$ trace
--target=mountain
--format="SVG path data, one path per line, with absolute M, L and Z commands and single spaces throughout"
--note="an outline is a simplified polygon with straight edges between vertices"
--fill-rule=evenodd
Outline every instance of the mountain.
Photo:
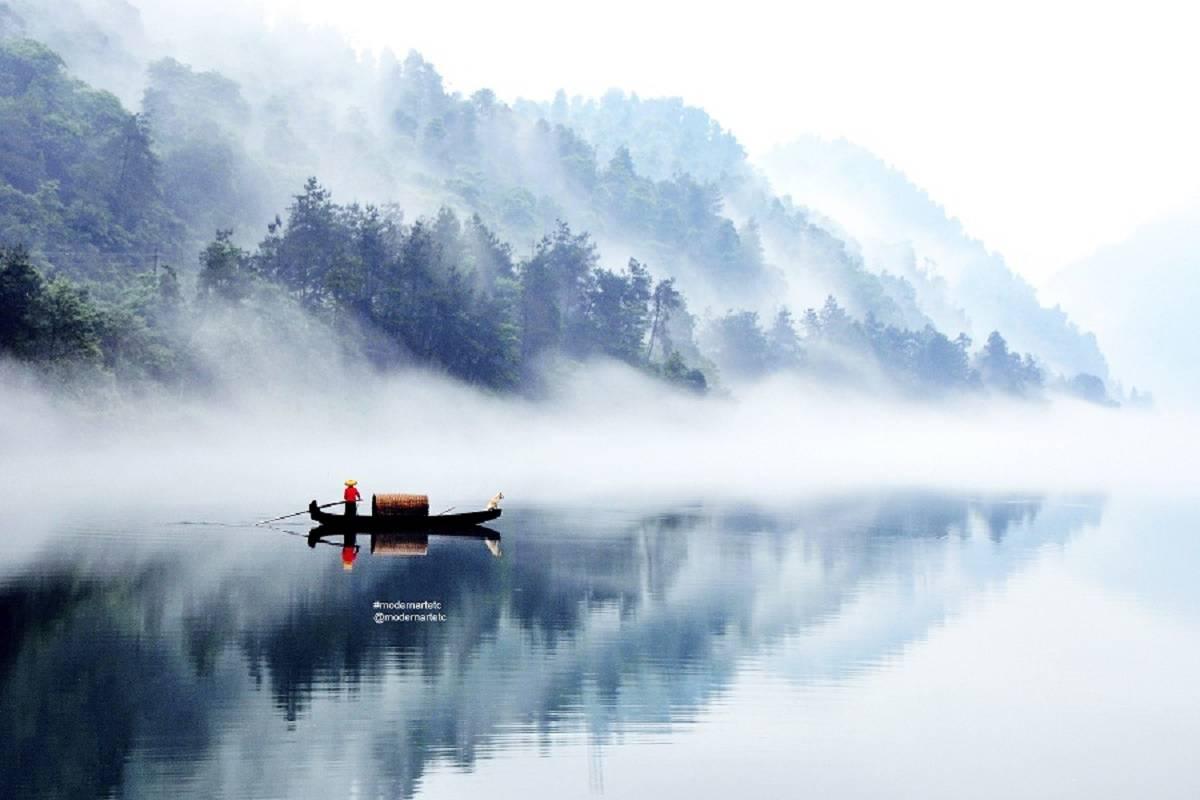
M 1069 298 L 1074 315 L 1097 334 L 1116 371 L 1128 386 L 1151 391 L 1160 402 L 1169 404 L 1194 403 L 1200 396 L 1200 340 L 1186 332 L 1195 328 L 1195 309 L 1200 306 L 1200 211 L 1191 211 L 1145 226 L 1124 242 L 1104 248 L 1054 275 L 1044 291 L 1053 298 Z
M 1089 372 L 1092 388 L 1108 374 L 1094 341 L 1074 330 L 1061 311 L 1040 308 L 1030 288 L 936 212 L 924 224 L 898 213 L 886 247 L 858 235 L 854 205 L 840 218 L 778 194 L 726 127 L 676 98 L 644 99 L 614 91 L 601 98 L 505 103 L 486 87 L 467 96 L 447 89 L 437 69 L 417 53 L 360 55 L 334 34 L 262 27 L 261 21 L 231 20 L 221 48 L 170 44 L 139 24 L 138 11 L 123 0 L 70 0 L 51 10 L 27 0 L 0 0 L 0 116 L 17 135 L 0 142 L 0 244 L 26 248 L 7 260 L 14 282 L 40 297 L 23 312 L 30 324 L 68 285 L 39 283 L 33 272 L 87 286 L 69 320 L 84 349 L 116 364 L 111 331 L 150 325 L 146 288 L 159 279 L 159 260 L 169 260 L 180 282 L 159 290 L 255 304 L 266 281 L 318 320 L 348 330 L 359 323 L 388 336 L 377 357 L 390 363 L 396 352 L 491 385 L 511 386 L 534 367 L 539 353 L 564 348 L 571 356 L 607 355 L 682 378 L 696 370 L 755 378 L 780 368 L 872 382 L 883 377 L 920 392 L 995 386 L 1013 392 Z M 466 339 L 431 337 L 426 313 L 472 321 L 452 328 Z M 917 208 L 901 176 L 875 175 L 901 208 Z M 489 347 L 489 331 L 504 338 L 503 354 Z M 931 252 L 951 268 L 932 268 Z M 113 306 L 93 310 L 88 296 Z
M 990 252 L 964 230 L 961 224 L 901 172 L 866 150 L 844 140 L 831 141 L 806 136 L 765 155 L 759 163 L 777 190 L 790 196 L 793 201 L 832 220 L 859 249 L 869 269 L 901 275 L 915 287 L 918 302 L 940 327 L 953 330 L 955 325 L 966 325 L 964 330 L 978 341 L 992 330 L 1001 330 L 1017 349 L 1031 351 L 1063 373 L 1082 372 L 1107 378 L 1108 366 L 1093 334 L 1082 331 L 1061 307 L 1042 307 L 1034 288 L 1010 268 L 999 254 Z

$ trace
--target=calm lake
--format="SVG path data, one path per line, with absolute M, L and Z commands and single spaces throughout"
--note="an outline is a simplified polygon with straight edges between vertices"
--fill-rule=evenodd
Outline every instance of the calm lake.
M 307 524 L 245 527 L 271 509 L 181 508 L 151 515 L 67 513 L 34 534 L 9 529 L 0 558 L 0 797 L 371 798 L 913 797 L 1194 798 L 1200 796 L 1200 581 L 1200 503 L 1097 497 L 863 493 L 805 500 L 770 508 L 701 506 L 667 509 L 509 507 L 492 526 L 501 538 L 391 540 L 360 534 L 349 552 L 340 539 L 309 540 Z

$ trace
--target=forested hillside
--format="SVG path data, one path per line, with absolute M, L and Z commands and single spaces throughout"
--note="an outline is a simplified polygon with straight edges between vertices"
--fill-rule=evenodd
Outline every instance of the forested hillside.
M 998 331 L 978 350 L 963 326 L 923 306 L 921 290 L 906 275 L 870 269 L 856 245 L 806 209 L 771 194 L 767 183 L 749 167 L 735 138 L 696 108 L 616 94 L 600 100 L 507 105 L 485 88 L 467 97 L 446 91 L 436 69 L 418 55 L 363 60 L 330 42 L 327 73 L 350 81 L 340 97 L 318 81 L 302 91 L 307 71 L 266 79 L 252 59 L 239 77 L 198 68 L 160 52 L 138 74 L 142 89 L 136 110 L 71 75 L 72 59 L 86 65 L 96 39 L 39 22 L 28 2 L 5 6 L 0 61 L 0 118 L 7 135 L 0 144 L 0 241 L 5 249 L 0 286 L 6 317 L 0 348 L 23 360 L 42 363 L 84 362 L 125 382 L 147 380 L 192 385 L 203 372 L 195 329 L 224 308 L 269 319 L 283 306 L 384 369 L 404 364 L 427 365 L 476 384 L 505 389 L 532 389 L 548 358 L 611 357 L 693 389 L 785 371 L 929 395 L 987 387 L 1026 395 L 1075 377 L 1067 363 L 1012 353 Z M 129 79 L 148 45 L 142 35 L 104 38 L 102 49 L 123 52 L 106 63 Z M 28 35 L 40 32 L 70 50 L 65 58 Z
M 904 176 L 867 151 L 844 141 L 831 142 L 809 137 L 777 149 L 764 159 L 764 166 L 779 190 L 836 221 L 857 243 L 868 262 L 906 278 L 915 289 L 917 301 L 939 325 L 960 325 L 977 336 L 990 329 L 1004 330 L 1018 347 L 1032 350 L 1057 369 L 1085 371 L 1107 379 L 1107 363 L 1092 333 L 1080 330 L 1061 307 L 1042 306 L 1032 285 L 1011 271 L 1003 258 L 969 236 L 955 219 Z

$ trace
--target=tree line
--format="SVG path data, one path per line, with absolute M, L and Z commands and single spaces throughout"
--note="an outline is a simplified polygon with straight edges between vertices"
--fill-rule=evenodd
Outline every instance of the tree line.
M 983 348 L 972 354 L 972 338 L 962 333 L 952 340 L 929 324 L 918 330 L 883 324 L 870 314 L 863 320 L 854 319 L 831 295 L 819 310 L 808 308 L 798 322 L 788 309 L 782 307 L 766 326 L 755 311 L 731 311 L 711 322 L 702 340 L 724 373 L 753 380 L 781 370 L 797 371 L 828 381 L 857 382 L 879 378 L 900 389 L 923 395 L 985 388 L 1027 397 L 1038 394 L 1046 385 L 1044 372 L 1031 355 L 1011 352 L 999 332 L 992 332 Z
M 610 357 L 699 392 L 722 380 L 756 379 L 777 371 L 803 371 L 826 380 L 861 380 L 867 372 L 921 393 L 986 387 L 1016 394 L 1037 393 L 1048 381 L 1032 356 L 1011 353 L 998 332 L 975 354 L 967 337 L 950 338 L 926 324 L 911 330 L 885 294 L 876 292 L 862 318 L 854 318 L 833 298 L 797 318 L 782 308 L 765 324 L 755 312 L 735 308 L 700 320 L 673 279 L 652 280 L 648 265 L 632 257 L 620 268 L 604 265 L 592 236 L 559 219 L 542 227 L 528 254 L 520 258 L 481 214 L 443 210 L 409 222 L 398 207 L 335 203 L 329 191 L 312 177 L 251 250 L 224 223 L 196 258 L 198 220 L 242 222 L 250 212 L 216 213 L 241 174 L 215 168 L 236 151 L 232 134 L 217 136 L 179 103 L 195 98 L 231 131 L 244 114 L 233 82 L 168 61 L 152 68 L 145 115 L 127 113 L 116 99 L 67 76 L 61 58 L 33 41 L 0 42 L 0 120 L 7 134 L 0 143 L 0 353 L 59 372 L 87 367 L 131 385 L 146 380 L 181 386 L 204 378 L 194 330 L 220 305 L 267 317 L 274 303 L 290 303 L 338 337 L 353 341 L 377 368 L 424 364 L 474 384 L 506 391 L 533 387 L 546 357 Z M 746 287 L 771 283 L 754 222 L 739 228 L 722 215 L 718 188 L 683 173 L 657 180 L 637 174 L 628 150 L 617 145 L 605 168 L 597 165 L 595 149 L 566 126 L 541 122 L 531 135 L 556 156 L 560 176 L 585 203 L 585 220 L 634 232 L 655 258 L 668 251 L 700 263 L 733 306 L 741 302 Z M 519 165 L 509 180 L 524 181 L 525 161 L 486 158 L 517 142 L 517 119 L 485 91 L 465 100 L 446 96 L 433 69 L 414 55 L 398 68 L 397 102 L 416 116 L 397 118 L 397 136 L 416 136 L 426 158 Z M 1082 374 L 1056 383 L 1092 400 L 1103 395 L 1103 382 Z M 505 204 L 498 215 L 504 227 L 529 230 L 542 215 L 505 225 L 513 208 Z M 866 290 L 848 289 L 860 307 Z M 501 175 L 484 183 L 502 188 Z M 423 123 L 409 132 L 404 119 Z
M 952 340 L 929 325 L 917 331 L 851 316 L 833 297 L 797 318 L 784 307 L 765 325 L 754 311 L 732 310 L 701 324 L 671 278 L 653 280 L 647 267 L 632 257 L 620 270 L 605 268 L 592 237 L 560 221 L 522 259 L 475 215 L 463 220 L 451 208 L 407 223 L 400 208 L 338 204 L 316 178 L 310 178 L 282 217 L 276 216 L 253 252 L 236 245 L 232 230 L 220 230 L 199 254 L 193 294 L 189 298 L 175 269 L 167 266 L 104 284 L 78 284 L 62 276 L 46 279 L 26 250 L 9 247 L 0 252 L 0 307 L 7 310 L 0 328 L 0 350 L 20 360 L 48 365 L 85 364 L 129 378 L 185 383 L 192 363 L 188 328 L 219 304 L 260 312 L 281 299 L 308 313 L 333 335 L 349 339 L 381 370 L 412 363 L 433 367 L 464 381 L 494 389 L 513 390 L 533 387 L 545 356 L 610 357 L 698 392 L 717 380 L 755 380 L 780 371 L 810 374 L 824 380 L 860 381 L 867 369 L 900 387 L 922 393 L 989 388 L 1017 395 L 1036 394 L 1047 384 L 1034 357 L 1011 352 L 998 331 L 974 354 L 966 334 Z M 1078 376 L 1080 391 L 1095 390 L 1085 376 Z

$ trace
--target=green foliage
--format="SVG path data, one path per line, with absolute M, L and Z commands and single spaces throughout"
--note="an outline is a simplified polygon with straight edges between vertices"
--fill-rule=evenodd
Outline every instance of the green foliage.
M 649 311 L 651 279 L 645 267 L 634 259 L 630 259 L 625 275 L 602 269 L 597 269 L 589 292 L 587 313 L 589 324 L 590 349 L 630 363 L 639 363 L 643 356 L 644 344 L 649 325 Z
M 310 307 L 319 306 L 337 288 L 344 289 L 351 269 L 347 262 L 351 257 L 350 226 L 344 225 L 328 191 L 314 178 L 308 178 L 302 193 L 295 196 L 289 210 L 286 232 L 278 242 L 269 244 L 270 258 L 268 263 L 271 276 L 297 293 L 302 302 Z
M 492 92 L 484 91 L 466 98 L 447 93 L 435 68 L 414 52 L 389 70 L 383 91 L 396 141 L 405 149 L 411 143 L 428 168 L 446 175 L 442 185 L 510 237 L 538 236 L 557 219 L 569 216 L 574 222 L 598 233 L 617 234 L 638 244 L 645 253 L 672 270 L 687 270 L 746 301 L 774 284 L 773 273 L 767 268 L 755 226 L 739 228 L 723 214 L 723 196 L 712 170 L 685 169 L 639 173 L 631 148 L 643 154 L 642 140 L 603 147 L 604 161 L 600 160 L 586 129 L 569 124 L 566 117 L 548 119 L 535 107 L 524 104 L 518 112 L 499 103 Z M 717 146 L 730 166 L 745 159 L 739 144 L 702 113 L 668 100 L 660 113 L 651 114 L 656 123 L 683 125 L 686 131 L 670 148 Z
M 43 364 L 91 364 L 126 382 L 203 380 L 189 337 L 233 312 L 269 328 L 280 310 L 301 308 L 305 322 L 358 342 L 379 368 L 415 362 L 490 388 L 527 387 L 544 355 L 614 358 L 693 390 L 705 391 L 715 366 L 731 378 L 754 379 L 780 370 L 846 377 L 868 366 L 903 387 L 925 392 L 986 386 L 1018 394 L 1033 393 L 1046 382 L 1033 358 L 1010 353 L 998 333 L 972 362 L 969 338 L 950 339 L 926 323 L 911 283 L 894 275 L 873 276 L 847 245 L 789 202 L 744 189 L 744 154 L 736 141 L 707 116 L 676 101 L 646 101 L 610 94 L 596 107 L 558 99 L 536 120 L 510 109 L 485 90 L 466 98 L 447 93 L 436 70 L 416 53 L 389 67 L 380 94 L 390 122 L 382 164 L 413 162 L 438 177 L 423 176 L 422 190 L 450 191 L 474 212 L 464 218 L 449 208 L 407 224 L 398 208 L 338 204 L 316 177 L 308 180 L 252 252 L 239 245 L 233 231 L 262 212 L 261 185 L 287 172 L 271 159 L 251 159 L 245 144 L 252 112 L 236 82 L 166 59 L 151 65 L 141 114 L 130 114 L 111 96 L 69 78 L 59 57 L 34 41 L 0 42 L 0 242 L 26 245 L 26 250 L 5 250 L 0 285 L 0 349 L 11 357 Z M 778 281 L 764 254 L 764 235 L 789 260 L 814 271 L 843 298 L 806 311 L 799 324 L 785 308 L 765 322 L 744 307 L 706 323 L 704 353 L 696 343 L 697 321 L 672 277 L 654 282 L 643 262 L 630 258 L 624 270 L 605 269 L 590 232 L 628 242 L 668 272 L 681 270 L 719 293 L 722 304 L 756 307 Z M 293 153 L 315 153 L 290 127 L 287 103 L 262 107 L 274 147 Z M 159 267 L 160 257 L 192 266 L 182 280 L 196 285 L 185 301 L 175 270 Z M 738 226 L 724 212 L 729 191 L 752 217 Z M 1096 396 L 1095 382 L 1080 375 L 1066 386 L 1079 395 Z M 520 261 L 504 238 L 535 243 Z
M 715 320 L 710 325 L 705 338 L 716 362 L 723 374 L 740 379 L 760 378 L 767 373 L 771 363 L 770 343 L 760 327 L 758 313 L 750 311 L 730 311 L 725 315 Z
M 807 210 L 795 207 L 788 198 L 765 197 L 761 192 L 746 192 L 741 202 L 756 213 L 756 224 L 762 233 L 769 235 L 776 246 L 780 258 L 785 262 L 801 265 L 823 284 L 829 286 L 849 309 L 861 317 L 870 314 L 886 324 L 908 327 L 922 327 L 928 320 L 916 304 L 914 288 L 906 279 L 887 274 L 875 275 L 867 270 L 860 255 L 852 251 L 846 243 L 812 220 Z
M 1044 375 L 1030 354 L 1021 355 L 1014 352 L 1010 352 L 1006 340 L 995 330 L 989 336 L 985 345 L 976 358 L 976 367 L 985 386 L 1012 394 L 1023 395 L 1040 390 L 1044 384 Z
M 830 296 L 819 313 L 810 308 L 804 315 L 805 344 L 815 357 L 811 360 L 811 370 L 824 375 L 846 375 L 846 364 L 871 365 L 898 386 L 922 393 L 967 389 L 974 385 L 976 376 L 969 365 L 970 338 L 963 335 L 952 341 L 928 324 L 916 330 L 881 323 L 871 314 L 862 322 L 853 318 Z
M 708 382 L 704 374 L 700 369 L 687 367 L 679 351 L 671 351 L 670 355 L 661 367 L 661 374 L 670 382 L 688 389 L 700 395 L 708 390 Z
M 100 358 L 100 314 L 84 292 L 62 279 L 47 282 L 34 266 L 24 249 L 0 249 L 0 307 L 4 312 L 0 317 L 0 352 L 23 361 L 32 361 L 49 364 L 97 362 Z
M 434 219 L 421 219 L 405 226 L 398 213 L 367 207 L 337 205 L 319 182 L 311 178 L 291 205 L 286 220 L 275 220 L 255 254 L 246 254 L 233 245 L 230 231 L 221 231 L 201 256 L 200 294 L 238 303 L 246 297 L 245 285 L 257 275 L 281 285 L 308 310 L 331 321 L 347 320 L 344 330 L 366 331 L 366 351 L 383 367 L 401 360 L 436 366 L 461 379 L 501 389 L 519 386 L 543 354 L 560 352 L 579 358 L 603 354 L 636 366 L 647 366 L 647 338 L 652 322 L 652 283 L 647 268 L 632 258 L 623 273 L 600 268 L 598 252 L 588 233 L 576 233 L 563 221 L 539 241 L 529 259 L 514 265 L 511 249 L 475 216 L 462 223 L 453 211 L 443 208 Z M 681 297 L 667 280 L 657 289 L 657 335 L 662 343 L 671 341 L 665 328 L 670 317 L 685 307 Z
M 620 147 L 598 177 L 593 202 L 604 218 L 612 219 L 618 229 L 653 243 L 656 254 L 681 256 L 701 267 L 707 279 L 724 291 L 747 297 L 766 288 L 770 282 L 756 226 L 751 223 L 740 232 L 732 222 L 721 214 L 722 196 L 716 184 L 698 182 L 688 174 L 679 174 L 670 179 L 656 182 L 637 173 L 628 149 Z
M 27 252 L 20 248 L 0 249 L 0 341 L 0 353 L 60 376 L 109 373 L 122 384 L 134 385 L 147 379 L 171 385 L 188 377 L 192 359 L 180 323 L 184 305 L 174 269 L 163 267 L 158 274 L 146 273 L 134 276 L 119 286 L 112 284 L 104 286 L 104 299 L 62 277 L 47 280 L 33 264 Z
M 93 90 L 67 76 L 60 58 L 42 45 L 28 40 L 0 41 L 0 165 L 0 241 L 22 244 L 45 257 L 55 266 L 75 276 L 97 278 L 135 271 L 148 264 L 157 248 L 178 244 L 178 224 L 164 203 L 158 177 L 159 165 L 152 151 L 146 118 L 126 112 L 114 96 Z
M 806 362 L 802 343 L 796 329 L 792 313 L 785 307 L 778 311 L 771 327 L 766 333 L 770 369 L 775 370 L 799 369 Z
M 568 224 L 560 221 L 552 234 L 545 236 L 537 245 L 534 255 L 520 266 L 521 312 L 523 335 L 522 354 L 527 361 L 547 350 L 561 348 L 580 354 L 586 351 L 588 338 L 586 313 L 594 279 L 593 271 L 598 261 L 598 253 L 588 234 L 573 235 Z
M 801 320 L 802 337 L 788 309 L 781 309 L 765 331 L 755 312 L 733 310 L 709 324 L 704 340 L 722 373 L 738 379 L 755 379 L 779 370 L 807 372 L 823 379 L 855 380 L 876 373 L 899 388 L 922 395 L 975 389 L 979 385 L 1021 395 L 1035 394 L 1044 384 L 1043 373 L 1031 356 L 1010 353 L 1001 335 L 994 333 L 972 363 L 970 338 L 963 334 L 952 340 L 928 324 L 917 331 L 881 323 L 871 315 L 861 321 L 853 318 L 831 295 L 819 311 L 807 308 Z M 1072 385 L 1094 394 L 1096 386 L 1081 375 Z
M 135 277 L 113 302 L 101 305 L 100 346 L 103 353 L 103 364 L 122 385 L 137 385 L 146 380 L 175 386 L 191 376 L 194 367 L 187 337 L 181 324 L 183 307 L 177 275 L 171 267 L 163 267 L 158 274 L 144 273 Z
M 198 73 L 173 59 L 165 58 L 150 65 L 142 105 L 144 114 L 154 135 L 154 151 L 161 160 L 162 187 L 165 200 L 176 216 L 187 222 L 194 238 L 218 228 L 231 228 L 247 219 L 264 213 L 266 205 L 261 195 L 262 179 L 245 151 L 243 140 L 247 133 L 251 112 L 235 82 L 214 72 Z
M 625 147 L 650 178 L 662 180 L 681 173 L 688 173 L 704 180 L 716 180 L 740 174 L 745 168 L 746 153 L 736 138 L 701 109 L 685 105 L 680 98 L 643 99 L 614 89 L 597 100 L 567 97 L 561 90 L 550 104 L 523 104 L 521 110 L 546 118 L 553 123 L 579 130 L 589 142 L 593 142 L 603 158 Z
M 252 269 L 249 254 L 232 243 L 232 230 L 226 229 L 217 231 L 216 239 L 204 248 L 200 256 L 201 268 L 198 278 L 198 294 L 201 298 L 218 297 L 227 301 L 238 301 L 243 299 L 249 294 L 252 277 Z
M 1087 373 L 1079 373 L 1065 382 L 1065 391 L 1085 401 L 1104 406 L 1115 407 L 1121 405 L 1110 397 L 1104 381 L 1098 376 Z M 1132 391 L 1130 399 L 1131 404 L 1135 405 L 1139 404 L 1140 399 L 1136 387 Z
M 685 305 L 682 295 L 675 289 L 675 282 L 673 278 L 661 280 L 655 285 L 652 295 L 652 303 L 650 333 L 646 356 L 647 360 L 653 360 L 655 344 L 662 340 L 669 340 L 667 331 L 672 316 L 683 309 Z M 669 350 L 669 341 L 661 349 L 665 351 Z
M 368 207 L 335 205 L 328 191 L 313 177 L 292 203 L 286 221 L 276 220 L 253 257 L 230 253 L 228 236 L 208 246 L 216 265 L 251 264 L 265 277 L 285 287 L 306 308 L 335 322 L 345 321 L 344 330 L 360 325 L 369 335 L 364 350 L 383 367 L 400 359 L 438 366 L 464 380 L 501 388 L 514 388 L 519 380 L 520 334 L 517 311 L 519 291 L 509 249 L 475 217 L 463 225 L 454 213 L 444 208 L 436 218 L 403 225 L 397 212 Z

